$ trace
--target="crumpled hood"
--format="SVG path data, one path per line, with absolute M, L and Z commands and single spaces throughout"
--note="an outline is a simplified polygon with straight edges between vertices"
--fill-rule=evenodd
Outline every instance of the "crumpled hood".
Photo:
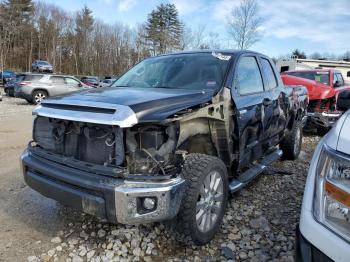
M 69 104 L 70 100 L 74 105 L 78 101 L 81 106 L 94 104 L 94 102 L 99 103 L 115 105 L 121 105 L 130 107 L 136 115 L 139 122 L 144 121 L 160 121 L 181 110 L 207 102 L 211 100 L 214 92 L 211 91 L 176 89 L 156 88 L 109 88 L 90 89 L 73 93 L 63 96 L 45 100 L 41 103 L 45 106 L 45 101 L 59 103 Z
M 306 87 L 308 91 L 309 100 L 320 100 L 330 98 L 336 95 L 336 90 L 331 87 L 315 81 L 285 74 L 281 76 L 282 80 L 285 85 L 302 85 Z

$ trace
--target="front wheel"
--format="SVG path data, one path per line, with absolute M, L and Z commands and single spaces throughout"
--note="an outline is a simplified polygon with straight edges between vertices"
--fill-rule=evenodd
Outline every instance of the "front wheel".
M 302 141 L 302 126 L 300 122 L 296 122 L 291 130 L 288 135 L 286 135 L 280 143 L 280 148 L 283 152 L 283 159 L 289 160 L 293 160 L 297 159 L 301 151 Z
M 201 154 L 191 154 L 187 156 L 183 167 L 182 174 L 186 181 L 186 186 L 185 193 L 179 213 L 177 216 L 177 223 L 176 228 L 179 233 L 186 238 L 190 238 L 196 245 L 203 245 L 212 240 L 219 229 L 223 219 L 226 210 L 228 194 L 228 179 L 226 166 L 219 158 Z
M 44 99 L 49 96 L 48 95 L 47 92 L 42 90 L 37 90 L 33 92 L 32 98 L 32 102 L 35 104 L 40 104 L 42 101 Z

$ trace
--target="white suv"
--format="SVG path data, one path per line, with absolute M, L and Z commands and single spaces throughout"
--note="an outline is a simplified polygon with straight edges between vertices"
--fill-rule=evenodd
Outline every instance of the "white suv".
M 331 131 L 321 140 L 315 151 L 310 167 L 305 189 L 300 221 L 300 225 L 297 231 L 296 261 L 350 261 L 350 110 L 348 110 L 338 121 Z

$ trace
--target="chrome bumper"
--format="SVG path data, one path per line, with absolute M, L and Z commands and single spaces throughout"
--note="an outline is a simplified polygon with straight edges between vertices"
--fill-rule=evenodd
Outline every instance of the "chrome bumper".
M 341 113 L 317 112 L 307 112 L 308 120 L 310 122 L 313 124 L 320 126 L 326 127 L 330 127 L 340 118 L 341 114 Z
M 21 154 L 21 165 L 25 182 L 33 189 L 47 197 L 86 213 L 94 215 L 114 223 L 133 224 L 146 223 L 171 219 L 178 213 L 184 192 L 185 179 L 179 177 L 158 181 L 142 181 L 128 180 L 98 175 L 68 167 L 40 157 L 26 150 Z M 150 209 L 145 208 L 143 202 L 145 198 L 150 198 L 154 200 L 154 208 Z
M 177 178 L 171 179 L 164 182 L 143 182 L 127 181 L 120 187 L 115 187 L 115 192 L 116 214 L 118 222 L 125 224 L 130 224 L 145 223 L 170 219 L 174 217 L 178 213 L 183 195 L 184 184 L 185 180 L 179 177 Z M 155 199 L 156 207 L 153 211 L 149 212 L 143 208 L 142 207 L 142 200 L 147 197 Z

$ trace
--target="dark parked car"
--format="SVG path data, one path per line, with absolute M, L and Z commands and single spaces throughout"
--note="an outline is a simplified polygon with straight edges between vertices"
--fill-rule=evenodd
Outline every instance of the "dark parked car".
M 81 210 L 116 223 L 134 224 L 172 219 L 179 232 L 199 245 L 208 243 L 220 228 L 227 205 L 229 192 L 238 191 L 263 172 L 268 165 L 282 156 L 286 159 L 297 159 L 302 145 L 302 123 L 305 118 L 308 100 L 306 88 L 299 86 L 284 86 L 272 60 L 264 55 L 249 51 L 229 51 L 225 50 L 180 53 L 148 58 L 138 64 L 123 75 L 110 87 L 79 92 L 62 97 L 46 99 L 33 112 L 35 118 L 33 132 L 33 141 L 21 157 L 25 181 L 31 187 L 44 195 Z
M 16 76 L 15 72 L 14 72 L 10 70 L 5 70 L 1 72 L 0 73 L 0 78 L 3 85 L 4 85 L 9 82 L 16 77 Z
M 53 67 L 49 62 L 41 60 L 35 60 L 32 64 L 32 71 L 35 72 L 44 72 L 53 73 Z
M 15 84 L 18 82 L 22 81 L 25 76 L 25 74 L 17 74 L 15 78 L 9 81 L 9 82 L 4 85 L 4 92 L 9 96 L 15 96 Z
M 100 81 L 98 87 L 107 87 L 113 84 L 114 81 L 115 83 L 116 79 L 114 78 L 108 78 L 110 79 L 105 79 Z
M 99 86 L 99 82 L 98 78 L 92 77 L 83 77 L 82 76 L 81 81 L 84 83 L 89 86 L 93 87 L 97 87 Z
M 15 96 L 25 99 L 30 103 L 39 104 L 44 99 L 48 97 L 66 94 L 72 92 L 89 87 L 77 79 L 71 76 L 60 75 L 42 74 L 28 74 L 20 81 L 15 83 Z

